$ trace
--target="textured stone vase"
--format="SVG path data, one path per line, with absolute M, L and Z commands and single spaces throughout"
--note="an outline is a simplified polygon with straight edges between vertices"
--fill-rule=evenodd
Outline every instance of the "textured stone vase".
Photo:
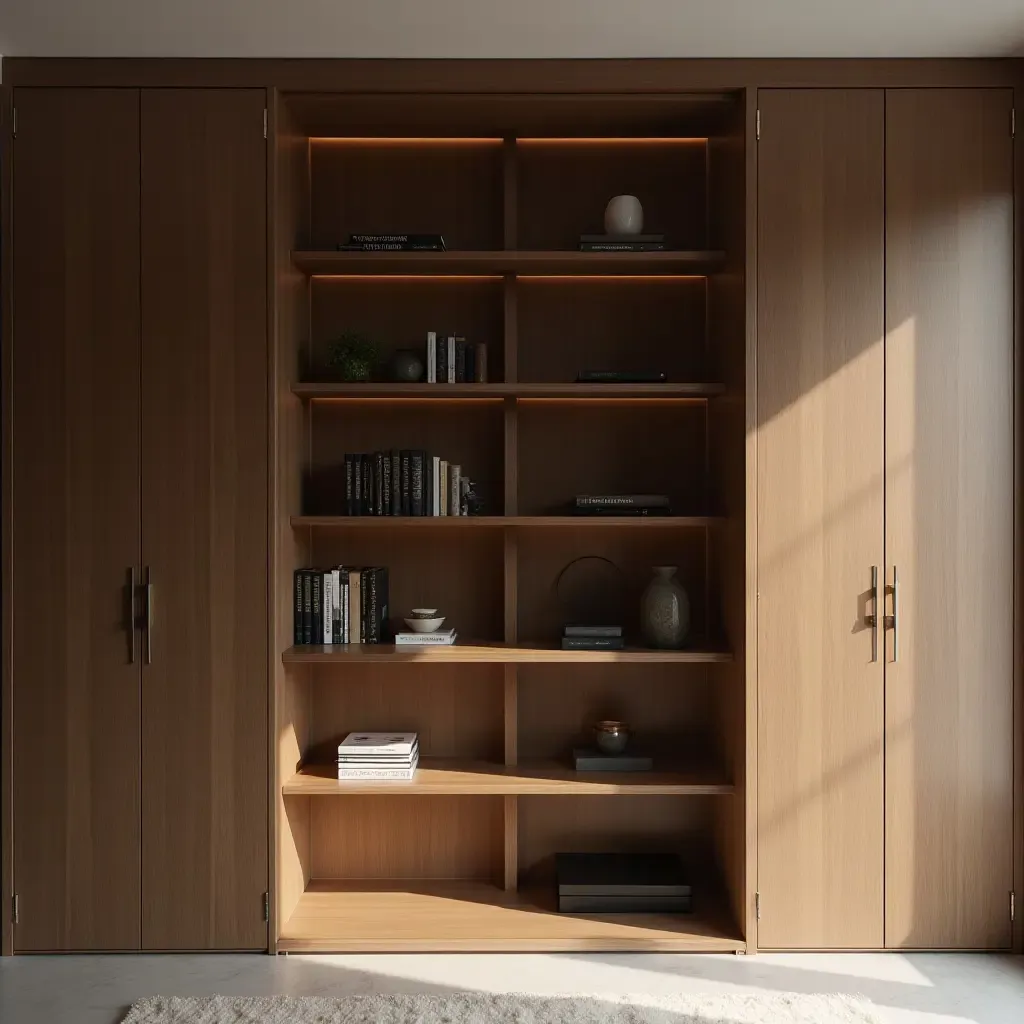
M 677 569 L 673 566 L 657 566 L 653 568 L 655 575 L 646 588 L 641 599 L 641 628 L 646 641 L 652 648 L 667 649 L 677 649 L 682 647 L 689 632 L 690 620 L 690 603 L 685 590 L 675 577 Z
M 643 211 L 641 203 L 637 197 L 630 195 L 621 195 L 613 197 L 608 203 L 604 215 L 605 231 L 610 235 L 637 235 L 643 230 Z
M 406 349 L 395 351 L 390 363 L 390 370 L 393 380 L 400 382 L 417 382 L 423 379 L 425 366 L 422 359 L 417 351 Z

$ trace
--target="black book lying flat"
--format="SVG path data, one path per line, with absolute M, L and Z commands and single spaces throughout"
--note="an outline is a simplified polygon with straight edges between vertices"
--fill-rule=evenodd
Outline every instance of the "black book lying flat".
M 673 854 L 645 853 L 556 853 L 556 875 L 559 895 L 658 896 L 692 897 L 692 887 L 680 858 Z
M 667 383 L 668 378 L 666 372 L 649 370 L 626 371 L 584 370 L 577 373 L 577 383 L 620 383 L 624 384 Z

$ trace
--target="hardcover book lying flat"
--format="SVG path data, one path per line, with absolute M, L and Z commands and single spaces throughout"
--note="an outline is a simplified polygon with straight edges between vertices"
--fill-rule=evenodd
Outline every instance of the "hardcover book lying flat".
M 453 645 L 458 636 L 454 629 L 426 633 L 410 632 L 395 633 L 395 646 L 436 646 Z
M 555 858 L 559 913 L 630 913 L 651 912 L 684 913 L 692 911 L 693 891 L 680 859 L 672 854 L 591 853 L 558 853 Z

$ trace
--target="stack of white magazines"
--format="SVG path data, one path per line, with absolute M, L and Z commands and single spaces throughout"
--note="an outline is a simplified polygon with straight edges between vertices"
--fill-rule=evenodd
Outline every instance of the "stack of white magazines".
M 395 646 L 424 645 L 435 646 L 454 645 L 458 635 L 454 629 L 431 632 L 399 632 L 395 634 Z
M 338 747 L 338 780 L 410 780 L 414 777 L 418 762 L 418 737 L 416 733 L 400 733 L 359 732 L 348 734 Z

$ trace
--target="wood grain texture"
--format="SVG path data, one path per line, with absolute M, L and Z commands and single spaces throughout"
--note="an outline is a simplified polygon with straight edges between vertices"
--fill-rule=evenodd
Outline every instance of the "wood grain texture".
M 13 592 L 18 595 L 12 633 L 14 818 L 14 877 L 21 911 L 13 942 L 15 950 L 137 950 L 140 943 L 139 772 L 140 661 L 130 662 L 126 573 L 140 561 L 139 446 L 139 93 L 132 90 L 47 90 L 18 93 L 19 131 L 14 150 L 14 390 L 12 468 Z M 48 380 L 47 400 L 34 398 Z
M 744 948 L 717 891 L 706 892 L 696 913 L 683 915 L 558 915 L 549 891 L 503 892 L 498 886 L 462 881 L 412 880 L 390 880 L 376 887 L 368 882 L 314 881 L 283 928 L 280 949 L 295 952 L 331 952 L 580 951 L 730 952 Z
M 888 630 L 886 677 L 886 946 L 993 948 L 1010 946 L 1009 893 L 1013 886 L 1013 381 L 1013 145 L 1008 128 L 1012 95 L 1007 89 L 888 92 L 886 151 L 886 560 L 899 577 L 898 658 Z
M 699 400 L 723 394 L 725 389 L 720 383 L 682 382 L 661 384 L 537 383 L 411 384 L 379 383 L 357 384 L 351 383 L 296 383 L 292 389 L 296 395 L 308 399 L 354 399 L 379 398 L 440 401 L 469 400 L 506 397 L 582 399 L 590 398 L 615 399 Z
M 293 641 L 292 571 L 309 563 L 309 531 L 293 528 L 289 519 L 302 511 L 302 475 L 307 446 L 306 406 L 291 388 L 306 370 L 310 312 L 309 280 L 294 269 L 290 256 L 292 246 L 309 232 L 308 139 L 297 127 L 285 100 L 277 93 L 271 106 L 271 141 L 275 158 L 270 162 L 273 211 L 271 253 L 275 284 L 269 293 L 274 328 L 272 336 L 272 447 L 270 561 L 271 608 L 275 618 L 268 647 L 274 698 L 270 719 L 272 734 L 270 762 L 275 768 L 267 782 L 271 788 L 271 920 L 268 926 L 271 953 L 282 922 L 290 916 L 309 879 L 309 799 L 299 798 L 284 803 L 280 784 L 296 770 L 308 743 L 309 703 L 308 668 L 284 665 L 279 656 Z
M 503 668 L 499 665 L 462 666 L 444 663 L 417 666 L 413 671 L 401 664 L 381 663 L 318 667 L 312 670 L 309 741 L 304 753 L 307 760 L 334 760 L 339 742 L 350 732 L 377 731 L 408 731 L 418 733 L 421 756 L 491 761 L 501 761 L 503 746 Z
M 424 797 L 396 794 L 393 790 L 370 798 L 356 795 L 317 797 L 311 801 L 311 867 L 314 879 L 359 879 L 362 886 L 372 879 L 469 879 L 497 885 L 503 874 L 503 832 L 504 806 L 502 796 L 437 795 Z
M 877 948 L 883 944 L 883 675 L 881 652 L 873 662 L 871 632 L 862 621 L 874 609 L 870 600 L 871 566 L 883 566 L 883 269 L 884 97 L 880 91 L 818 91 L 761 93 L 762 130 L 758 166 L 757 534 L 758 648 L 758 886 L 762 901 L 757 944 L 763 948 Z
M 516 891 L 518 887 L 518 801 L 516 795 L 507 795 L 503 798 L 504 810 L 504 864 L 503 887 L 506 892 Z
M 295 530 L 315 529 L 354 530 L 451 530 L 547 528 L 552 529 L 590 530 L 594 529 L 641 530 L 676 528 L 702 528 L 721 522 L 723 517 L 713 516 L 634 516 L 610 517 L 562 515 L 556 516 L 391 517 L 351 516 L 292 516 L 289 521 Z
M 696 649 L 688 650 L 663 650 L 629 647 L 619 650 L 564 650 L 559 647 L 524 643 L 514 645 L 495 642 L 484 643 L 466 640 L 451 646 L 428 648 L 365 644 L 353 645 L 311 645 L 293 646 L 282 654 L 285 664 L 355 664 L 456 662 L 471 663 L 635 663 L 718 664 L 732 662 L 733 656 L 729 651 Z
M 267 948 L 262 895 L 267 889 L 267 625 L 268 482 L 266 146 L 262 131 L 265 94 L 261 91 L 147 91 L 142 98 L 143 551 L 155 590 L 152 662 L 143 671 L 143 947 L 148 948 Z
M 4 258 L 0 263 L 0 454 L 0 536 L 2 592 L 0 628 L 0 899 L 9 905 L 14 891 L 13 703 L 12 633 L 13 629 L 13 491 L 12 470 L 13 432 L 13 284 L 12 261 Z M 12 253 L 13 249 L 12 186 L 11 152 L 13 141 L 12 89 L 0 85 L 0 252 Z M 0 956 L 13 955 L 14 931 L 11 915 L 0 914 Z
M 705 274 L 720 268 L 725 259 L 720 251 L 684 250 L 633 253 L 597 253 L 569 250 L 473 251 L 419 252 L 415 251 L 381 252 L 340 252 L 333 250 L 298 250 L 293 253 L 294 264 L 299 270 L 312 275 L 379 274 L 638 274 Z
M 413 796 L 462 795 L 614 796 L 628 794 L 702 795 L 730 795 L 735 789 L 715 766 L 700 764 L 680 769 L 639 772 L 577 772 L 562 762 L 522 762 L 517 766 L 426 757 L 421 756 L 414 778 L 410 781 L 338 779 L 335 763 L 306 765 L 283 786 L 284 795 L 310 795 L 345 797 L 355 795 L 388 795 L 397 792 Z

